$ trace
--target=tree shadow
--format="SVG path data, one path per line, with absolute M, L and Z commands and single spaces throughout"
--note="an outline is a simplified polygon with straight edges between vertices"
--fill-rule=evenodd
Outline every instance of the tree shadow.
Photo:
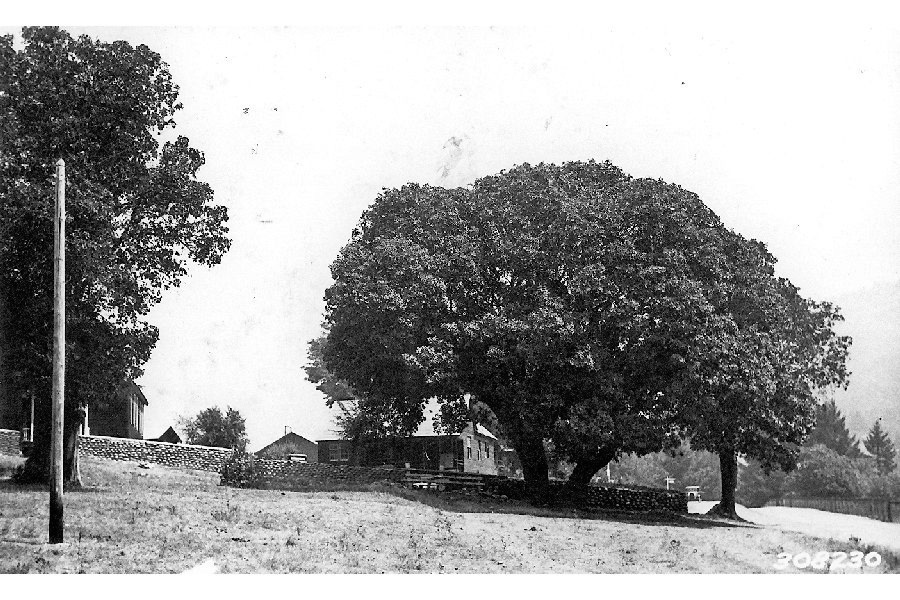
M 0 494 L 6 493 L 37 492 L 49 493 L 51 487 L 45 483 L 23 482 L 18 482 L 11 478 L 0 479 Z M 82 485 L 80 486 L 74 486 L 66 485 L 64 488 L 64 494 L 77 493 L 97 493 L 104 490 L 96 487 Z
M 681 513 L 665 511 L 630 511 L 626 510 L 589 508 L 570 502 L 559 502 L 543 506 L 535 506 L 523 501 L 497 499 L 496 497 L 467 493 L 412 489 L 400 486 L 371 484 L 367 486 L 360 486 L 359 491 L 381 491 L 403 499 L 420 503 L 445 511 L 459 513 L 482 513 L 526 515 L 539 517 L 603 521 L 654 526 L 664 526 L 700 529 L 723 528 L 739 528 L 758 529 L 763 526 L 746 521 L 738 522 L 699 514 Z

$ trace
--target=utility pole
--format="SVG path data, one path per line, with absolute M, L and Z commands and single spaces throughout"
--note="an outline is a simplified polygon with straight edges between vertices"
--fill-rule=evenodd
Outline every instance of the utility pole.
M 50 467 L 49 543 L 54 544 L 63 542 L 64 519 L 63 500 L 63 436 L 65 349 L 65 162 L 60 158 L 56 164 L 56 200 L 54 216 L 54 319 L 52 390 L 51 446 Z

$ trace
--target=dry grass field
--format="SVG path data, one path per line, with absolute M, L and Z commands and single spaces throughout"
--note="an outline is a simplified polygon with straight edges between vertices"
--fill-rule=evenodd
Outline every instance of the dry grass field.
M 220 572 L 275 573 L 773 573 L 778 552 L 855 551 L 845 544 L 764 527 L 727 524 L 695 516 L 657 516 L 610 513 L 586 515 L 469 498 L 449 498 L 432 493 L 383 488 L 297 492 L 229 489 L 218 485 L 218 474 L 153 467 L 147 470 L 133 463 L 83 459 L 85 489 L 66 494 L 66 543 L 57 547 L 46 544 L 48 493 L 42 488 L 17 486 L 5 479 L 21 459 L 0 456 L 0 573 L 178 573 L 212 559 Z M 898 572 L 895 557 L 889 557 L 878 567 L 864 572 Z

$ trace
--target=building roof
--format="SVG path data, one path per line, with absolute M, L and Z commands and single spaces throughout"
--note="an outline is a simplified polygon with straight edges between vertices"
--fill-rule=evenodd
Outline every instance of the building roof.
M 129 394 L 134 394 L 142 405 L 147 406 L 148 402 L 140 386 L 133 381 L 127 381 L 119 388 L 119 392 L 122 398 L 128 398 Z
M 477 432 L 479 434 L 492 439 L 498 439 L 492 433 L 480 424 L 476 424 Z
M 413 437 L 428 437 L 446 435 L 458 435 L 472 429 L 470 423 L 463 431 L 450 434 L 441 434 L 436 432 L 433 425 L 434 425 L 433 415 L 426 415 L 426 419 L 420 424 L 417 430 L 413 433 Z M 477 423 L 476 430 L 478 434 L 493 439 L 497 439 L 491 432 L 481 425 Z
M 311 441 L 293 432 L 290 432 L 259 450 L 256 451 L 256 455 L 262 453 L 273 447 L 285 442 L 301 443 L 304 442 L 308 444 L 316 445 L 316 442 Z
M 150 441 L 158 441 L 178 444 L 182 443 L 182 439 L 174 429 L 170 426 L 162 435 Z

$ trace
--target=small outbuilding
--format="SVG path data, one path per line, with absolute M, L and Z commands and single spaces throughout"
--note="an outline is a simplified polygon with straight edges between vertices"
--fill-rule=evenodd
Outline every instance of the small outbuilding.
M 277 459 L 291 460 L 291 455 L 306 455 L 306 462 L 318 462 L 318 445 L 315 443 L 293 432 L 288 432 L 282 437 L 254 453 L 258 458 Z

